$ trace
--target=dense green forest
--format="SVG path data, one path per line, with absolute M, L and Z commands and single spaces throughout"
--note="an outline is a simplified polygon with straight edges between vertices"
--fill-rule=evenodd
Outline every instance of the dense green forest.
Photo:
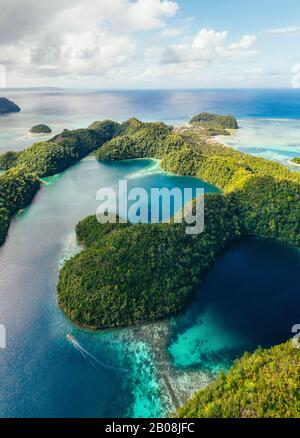
M 29 172 L 26 168 L 20 167 L 15 167 L 0 176 L 0 245 L 4 242 L 9 226 L 10 221 L 13 215 L 19 210 L 29 205 L 38 190 L 40 186 L 40 182 L 36 175 Z
M 238 129 L 239 127 L 237 121 L 234 117 L 230 115 L 222 116 L 214 114 L 208 113 L 200 113 L 192 118 L 190 121 L 191 124 L 200 124 L 203 126 L 216 126 L 219 130 L 220 128 L 227 129 Z
M 30 130 L 30 133 L 37 134 L 45 134 L 50 133 L 52 132 L 50 127 L 44 124 L 34 125 Z
M 99 122 L 96 128 L 80 129 L 71 131 L 65 130 L 60 134 L 54 137 L 50 140 L 36 143 L 27 149 L 19 153 L 9 152 L 0 156 L 0 169 L 5 170 L 12 167 L 19 166 L 26 166 L 27 170 L 35 173 L 40 177 L 51 176 L 64 170 L 74 163 L 92 152 L 100 146 L 112 138 L 114 134 L 111 127 L 114 122 L 108 121 Z
M 0 170 L 4 171 L 16 166 L 17 161 L 18 153 L 13 151 L 9 151 L 2 154 L 0 154 Z
M 259 349 L 253 354 L 246 353 L 242 358 L 237 361 L 227 375 L 223 373 L 219 374 L 216 380 L 206 388 L 199 392 L 178 411 L 179 418 L 300 418 L 300 350 L 293 347 L 291 340 L 285 344 L 267 350 Z
M 95 218 L 90 218 L 78 225 L 77 232 L 79 240 L 85 243 L 86 250 L 66 263 L 61 272 L 58 287 L 60 304 L 70 318 L 80 323 L 96 327 L 132 324 L 138 321 L 157 319 L 177 312 L 182 309 L 197 288 L 206 270 L 215 259 L 218 253 L 231 241 L 243 235 L 250 235 L 278 239 L 294 245 L 300 245 L 300 175 L 279 164 L 241 153 L 230 148 L 213 143 L 202 133 L 195 129 L 175 131 L 163 124 L 141 123 L 134 119 L 131 134 L 123 126 L 121 134 L 101 147 L 96 153 L 97 159 L 108 160 L 148 157 L 160 158 L 163 169 L 182 175 L 194 175 L 222 189 L 223 193 L 206 196 L 205 209 L 205 232 L 199 236 L 186 236 L 182 225 L 133 225 L 125 228 L 121 225 L 110 233 L 110 227 L 98 224 Z
M 156 157 L 161 158 L 167 146 L 166 141 L 172 132 L 172 128 L 162 123 L 142 123 L 134 119 L 132 119 L 122 125 L 122 133 L 111 141 L 107 143 L 96 152 L 96 158 L 100 160 L 122 160 L 132 158 Z
M 71 131 L 65 130 L 60 134 L 47 141 L 35 143 L 31 147 L 20 152 L 16 152 L 10 151 L 0 155 L 0 170 L 6 171 L 0 178 L 0 245 L 4 242 L 12 215 L 29 204 L 40 186 L 40 178 L 56 174 L 66 169 L 70 166 L 90 153 L 109 140 L 121 130 L 121 125 L 106 119 L 105 121 L 94 123 L 87 129 L 80 129 Z
M 231 148 L 210 142 L 205 133 L 200 133 L 193 128 L 180 131 L 171 131 L 166 137 L 166 131 L 159 125 L 155 128 L 151 125 L 152 142 L 142 141 L 141 137 L 148 134 L 148 124 L 139 124 L 139 130 L 130 135 L 121 135 L 106 144 L 96 152 L 96 157 L 100 160 L 115 160 L 144 157 L 151 157 L 161 159 L 161 165 L 163 169 L 181 175 L 195 176 L 222 189 L 225 195 L 233 200 L 239 208 L 239 215 L 243 234 L 277 239 L 300 246 L 300 173 L 293 172 L 283 165 L 239 152 Z
M 61 270 L 58 285 L 59 303 L 68 316 L 79 323 L 99 328 L 109 326 L 130 325 L 136 322 L 157 319 L 177 312 L 183 308 L 194 292 L 205 271 L 215 259 L 219 251 L 239 235 L 238 219 L 226 220 L 226 218 L 235 218 L 236 212 L 235 206 L 228 202 L 223 195 L 207 197 L 206 219 L 207 223 L 206 232 L 196 237 L 186 235 L 183 224 L 142 225 L 109 224 L 105 225 L 98 223 L 95 217 L 89 217 L 78 225 L 76 230 L 78 238 L 85 246 L 85 250 L 67 262 Z
M 60 306 L 72 321 L 95 328 L 131 325 L 172 315 L 183 309 L 197 290 L 206 272 L 223 249 L 232 241 L 246 235 L 277 239 L 296 246 L 300 246 L 300 175 L 279 164 L 239 152 L 211 141 L 210 136 L 233 127 L 234 121 L 223 116 L 219 119 L 199 115 L 189 128 L 175 129 L 162 123 L 144 123 L 134 118 L 121 124 L 111 121 L 95 122 L 86 129 L 64 131 L 47 142 L 40 142 L 21 152 L 9 152 L 0 156 L 0 169 L 7 171 L 0 178 L 0 245 L 4 241 L 12 215 L 30 203 L 40 186 L 40 178 L 60 172 L 91 152 L 100 160 L 119 160 L 148 157 L 160 159 L 162 168 L 175 174 L 195 176 L 218 187 L 223 192 L 205 196 L 205 229 L 202 234 L 192 236 L 185 234 L 185 224 L 159 224 L 155 225 L 131 224 L 100 224 L 94 215 L 85 219 L 76 226 L 77 237 L 84 247 L 82 252 L 66 262 L 60 272 L 58 286 L 58 298 Z M 239 361 L 228 375 L 221 375 L 213 385 L 200 393 L 179 412 L 179 416 L 235 416 L 239 417 L 270 416 L 299 416 L 299 399 L 298 351 L 293 351 L 288 344 L 266 351 L 260 350 L 253 355 L 247 355 Z

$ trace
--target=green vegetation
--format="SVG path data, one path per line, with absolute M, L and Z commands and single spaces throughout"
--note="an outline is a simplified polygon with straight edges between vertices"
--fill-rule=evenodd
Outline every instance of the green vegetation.
M 227 221 L 223 219 L 235 217 L 235 208 L 222 195 L 208 196 L 206 216 L 207 224 L 206 232 L 199 236 L 194 237 L 185 235 L 184 225 L 171 225 L 165 224 L 157 225 L 99 224 L 95 217 L 89 217 L 78 225 L 76 229 L 78 238 L 85 246 L 85 250 L 67 262 L 61 270 L 58 285 L 59 304 L 71 319 L 85 325 L 97 327 L 129 325 L 148 320 L 155 320 L 177 312 L 182 309 L 193 294 L 205 271 L 215 259 L 219 251 L 240 234 L 237 221 Z
M 7 208 L 5 208 L 5 203 L 3 199 L 3 198 L 0 197 L 0 245 L 2 245 L 6 237 L 8 230 L 10 222 L 10 216 L 9 212 Z
M 294 158 L 291 160 L 291 162 L 296 164 L 299 165 L 300 165 L 300 158 L 298 157 Z
M 42 124 L 40 124 L 35 126 L 30 129 L 30 133 L 39 134 L 44 133 L 44 134 L 52 132 L 49 126 Z
M 162 168 L 177 174 L 195 176 L 220 188 L 222 193 L 207 195 L 205 202 L 205 231 L 197 236 L 185 235 L 185 224 L 161 224 L 157 225 L 123 224 L 118 217 L 117 224 L 100 224 L 94 215 L 85 219 L 76 226 L 77 237 L 84 247 L 82 252 L 66 262 L 59 275 L 58 298 L 60 306 L 73 321 L 95 328 L 124 326 L 165 317 L 179 312 L 194 295 L 207 270 L 214 262 L 220 252 L 232 241 L 246 235 L 277 239 L 295 245 L 300 246 L 300 175 L 279 164 L 245 154 L 209 141 L 211 134 L 233 127 L 234 122 L 223 116 L 217 122 L 214 115 L 197 116 L 191 129 L 176 130 L 162 123 L 143 123 L 134 118 L 120 124 L 111 121 L 94 122 L 89 128 L 63 132 L 47 142 L 40 142 L 21 152 L 8 152 L 0 156 L 0 169 L 7 171 L 0 178 L 0 245 L 4 242 L 13 214 L 30 204 L 40 185 L 40 178 L 58 173 L 93 151 L 99 160 L 119 160 L 150 157 L 160 159 Z M 290 343 L 267 350 L 260 350 L 239 360 L 227 375 L 221 374 L 212 385 L 200 392 L 179 411 L 179 417 L 300 417 L 299 350 L 292 349 Z
M 145 124 L 133 119 L 122 126 L 122 134 L 102 146 L 96 153 L 97 159 L 110 160 L 148 157 L 159 158 L 164 169 L 178 174 L 195 176 L 222 189 L 224 194 L 207 195 L 205 206 L 205 232 L 198 236 L 186 236 L 182 225 L 137 225 L 113 227 L 113 234 L 109 227 L 98 224 L 95 219 L 89 218 L 77 227 L 78 239 L 85 243 L 85 251 L 68 261 L 61 272 L 58 285 L 59 303 L 69 317 L 76 322 L 95 327 L 126 325 L 141 321 L 157 319 L 180 311 L 196 290 L 206 270 L 214 261 L 221 250 L 231 241 L 243 235 L 249 235 L 276 239 L 300 246 L 300 175 L 279 164 L 241 153 L 230 148 L 209 142 L 203 133 L 196 128 L 177 132 L 163 124 Z
M 300 418 L 300 349 L 294 349 L 290 340 L 288 343 L 265 350 L 259 349 L 253 354 L 246 353 L 243 358 L 237 361 L 228 374 L 221 373 L 211 385 L 199 392 L 178 411 L 179 418 Z
M 230 115 L 222 116 L 209 113 L 200 113 L 192 118 L 190 121 L 191 124 L 197 124 L 214 126 L 218 126 L 222 127 L 226 129 L 238 129 L 239 127 L 237 121 L 234 117 Z
M 21 111 L 19 107 L 14 103 L 6 98 L 4 98 L 0 97 L 0 114 L 10 113 L 15 112 L 19 112 Z
M 13 214 L 29 205 L 38 190 L 40 186 L 40 182 L 36 175 L 29 172 L 24 168 L 20 167 L 16 167 L 6 172 L 0 176 L 0 245 L 4 242 L 9 226 L 9 224 Z
M 29 171 L 25 168 L 19 167 L 11 169 L 0 176 L 0 192 L 5 206 L 12 215 L 17 211 L 24 208 L 29 205 L 38 190 L 40 186 L 40 182 L 37 176 Z
M 99 149 L 96 153 L 96 158 L 100 160 L 122 160 L 136 158 L 151 157 L 159 155 L 166 147 L 165 142 L 172 129 L 163 123 L 141 123 L 135 119 L 131 119 L 126 123 L 122 125 L 122 135 L 117 137 Z
M 231 135 L 229 131 L 221 126 L 217 125 L 213 125 L 205 124 L 203 127 L 204 133 L 208 136 L 212 137 L 217 136 L 229 136 Z
M 94 130 L 101 134 L 101 141 L 107 141 L 117 135 L 121 134 L 122 130 L 122 126 L 118 123 L 110 120 L 106 120 L 102 121 L 96 121 L 91 124 L 88 128 L 90 130 Z
M 36 173 L 40 177 L 50 176 L 60 172 L 66 169 L 76 162 L 92 152 L 100 146 L 112 138 L 115 133 L 112 129 L 112 124 L 119 125 L 114 122 L 108 121 L 99 122 L 96 127 L 88 129 L 80 129 L 71 131 L 65 130 L 60 134 L 47 141 L 35 143 L 30 147 L 19 153 L 11 152 L 0 155 L 0 170 L 6 170 L 14 166 L 25 166 L 28 171 Z
M 16 166 L 17 162 L 18 153 L 17 152 L 9 151 L 0 155 L 0 170 L 7 170 L 11 168 L 12 167 Z
M 231 198 L 239 208 L 240 224 L 243 234 L 276 239 L 300 246 L 300 174 L 291 171 L 283 165 L 238 152 L 231 148 L 214 143 L 209 143 L 203 134 L 194 129 L 182 132 L 168 131 L 164 127 L 162 135 L 161 125 L 151 126 L 152 142 L 148 144 L 147 139 L 148 128 L 141 124 L 139 130 L 130 135 L 122 135 L 105 144 L 96 153 L 97 159 L 108 160 L 150 157 L 161 159 L 161 165 L 163 169 L 181 175 L 195 176 L 222 189 L 226 196 Z M 142 140 L 144 132 L 146 136 L 146 142 Z
M 112 223 L 108 222 L 103 224 L 100 224 L 95 216 L 89 216 L 77 224 L 76 229 L 76 233 L 78 241 L 87 248 L 98 244 L 96 242 L 100 242 L 102 238 L 106 236 L 112 232 L 131 226 L 127 223 L 122 223 L 119 217 L 116 217 L 116 223 Z
M 0 170 L 4 170 L 7 172 L 0 176 L 0 246 L 3 242 L 8 230 L 10 219 L 14 213 L 30 204 L 32 199 L 40 185 L 39 178 L 53 175 L 66 169 L 77 161 L 89 154 L 113 137 L 121 129 L 121 125 L 111 121 L 107 120 L 102 122 L 96 122 L 88 129 L 80 129 L 72 131 L 66 130 L 49 141 L 36 143 L 24 151 L 18 152 L 6 152 L 0 156 Z

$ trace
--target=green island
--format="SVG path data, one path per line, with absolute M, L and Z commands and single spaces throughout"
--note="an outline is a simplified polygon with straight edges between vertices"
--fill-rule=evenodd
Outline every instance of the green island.
M 298 157 L 296 157 L 292 159 L 291 162 L 293 164 L 299 165 L 300 167 L 300 158 Z
M 0 242 L 4 241 L 12 215 L 31 202 L 40 185 L 40 178 L 60 172 L 93 151 L 99 161 L 123 160 L 135 158 L 155 158 L 160 160 L 163 169 L 175 174 L 195 176 L 220 188 L 220 193 L 205 195 L 205 230 L 201 235 L 185 235 L 185 224 L 123 224 L 121 220 L 114 224 L 100 224 L 94 215 L 82 220 L 76 227 L 77 238 L 83 246 L 83 251 L 67 261 L 61 270 L 57 287 L 59 305 L 71 320 L 81 325 L 97 329 L 108 327 L 126 326 L 171 316 L 182 310 L 195 294 L 206 272 L 229 243 L 244 236 L 256 236 L 267 239 L 274 239 L 300 247 L 300 175 L 277 163 L 245 154 L 211 141 L 215 131 L 205 129 L 207 122 L 196 121 L 183 128 L 174 128 L 161 123 L 143 123 L 134 118 L 120 124 L 111 121 L 95 122 L 86 129 L 64 132 L 47 142 L 40 142 L 19 153 L 8 152 L 0 157 L 0 168 L 7 171 L 0 177 Z M 250 417 L 254 416 L 299 416 L 299 351 L 291 348 L 290 343 L 267 350 L 259 350 L 251 356 L 247 354 L 237 362 L 227 376 L 222 374 L 207 388 L 199 393 L 179 411 L 178 416 Z M 216 130 L 222 130 L 224 125 L 216 125 Z
M 13 102 L 6 98 L 0 97 L 0 115 L 3 114 L 18 112 L 22 111 L 21 110 L 20 107 Z
M 246 353 L 243 357 L 235 362 L 228 374 L 220 373 L 216 379 L 206 388 L 196 393 L 193 398 L 178 410 L 178 417 L 183 418 L 300 418 L 300 350 L 292 345 L 291 341 L 284 344 L 265 350 L 259 349 L 253 354 Z
M 10 222 L 14 214 L 29 205 L 40 187 L 41 182 L 41 178 L 54 175 L 66 169 L 95 150 L 114 136 L 118 125 L 111 121 L 107 121 L 98 122 L 96 127 L 71 131 L 65 130 L 60 134 L 45 142 L 39 142 L 20 152 L 16 152 L 10 151 L 0 155 L 0 170 L 5 171 L 0 177 L 0 246 L 5 240 L 9 227 Z
M 190 124 L 201 127 L 207 135 L 215 136 L 220 135 L 230 135 L 230 130 L 235 129 L 239 129 L 237 121 L 233 116 L 229 115 L 225 116 L 221 116 L 209 113 L 200 113 L 192 118 L 190 121 Z
M 34 125 L 30 130 L 30 133 L 37 134 L 42 134 L 51 133 L 52 131 L 50 127 L 44 124 Z
M 184 232 L 184 225 L 173 224 L 147 225 L 138 224 L 125 227 L 110 228 L 109 232 L 98 232 L 102 225 L 91 218 L 81 223 L 79 240 L 84 244 L 85 250 L 67 262 L 61 270 L 58 285 L 59 304 L 68 316 L 77 323 L 96 328 L 122 326 L 166 317 L 181 311 L 196 291 L 203 277 L 218 255 L 230 242 L 244 236 L 257 236 L 270 239 L 277 239 L 299 247 L 300 241 L 300 175 L 279 164 L 238 152 L 230 148 L 211 142 L 207 135 L 191 128 L 175 130 L 162 123 L 144 123 L 132 118 L 121 126 L 121 133 L 95 151 L 96 159 L 106 161 L 148 157 L 160 159 L 162 168 L 175 174 L 195 176 L 220 188 L 222 193 L 207 195 L 205 202 L 205 232 L 198 236 L 187 236 Z

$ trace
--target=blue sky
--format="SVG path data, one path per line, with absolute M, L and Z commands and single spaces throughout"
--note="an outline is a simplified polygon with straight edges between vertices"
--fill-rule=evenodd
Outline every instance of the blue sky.
M 225 27 L 237 35 L 244 32 L 252 32 L 256 33 L 271 28 L 277 28 L 289 26 L 296 23 L 294 21 L 297 16 L 300 21 L 300 2 L 296 0 L 211 0 L 207 1 L 199 0 L 180 0 L 178 2 L 183 12 L 186 16 L 193 16 L 197 27 L 204 27 L 221 29 Z
M 47 2 L 36 0 L 1 0 L 0 31 L 0 86 L 64 86 L 88 88 L 153 88 L 296 87 L 300 86 L 300 0 L 110 0 L 54 0 Z

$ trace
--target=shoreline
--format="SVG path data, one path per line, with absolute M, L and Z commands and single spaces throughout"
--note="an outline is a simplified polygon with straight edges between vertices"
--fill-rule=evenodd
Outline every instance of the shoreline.
M 288 164 L 292 166 L 300 168 L 300 164 L 293 162 L 292 160 L 288 160 Z

